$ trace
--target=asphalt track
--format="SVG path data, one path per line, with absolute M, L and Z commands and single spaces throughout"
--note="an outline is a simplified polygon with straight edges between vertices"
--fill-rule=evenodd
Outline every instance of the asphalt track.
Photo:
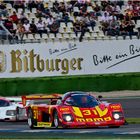
M 40 129 L 36 129 L 32 130 L 28 128 L 27 122 L 0 122 L 0 138 L 28 138 L 35 138 L 39 139 L 44 138 L 54 138 L 58 139 L 58 138 L 62 139 L 67 138 L 74 139 L 72 138 L 78 139 L 97 138 L 107 138 L 107 139 L 111 137 L 112 138 L 135 138 L 140 139 L 140 124 L 130 124 L 122 126 L 119 128 L 102 128 L 82 129 L 58 129 L 52 128 Z M 126 99 L 106 99 L 107 101 L 112 102 L 119 102 L 122 104 L 126 118 L 140 118 L 140 98 L 128 98 Z

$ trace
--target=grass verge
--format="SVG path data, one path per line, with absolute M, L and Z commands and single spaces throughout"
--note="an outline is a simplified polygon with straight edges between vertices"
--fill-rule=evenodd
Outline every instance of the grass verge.
M 127 118 L 126 121 L 130 124 L 140 124 L 140 118 Z

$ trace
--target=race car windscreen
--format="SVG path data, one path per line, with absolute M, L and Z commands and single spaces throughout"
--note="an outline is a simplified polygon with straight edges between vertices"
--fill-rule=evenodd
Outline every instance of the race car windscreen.
M 3 107 L 10 106 L 10 103 L 9 102 L 4 100 L 0 100 L 0 107 Z
M 84 94 L 86 95 L 80 94 L 75 94 L 67 98 L 64 104 L 67 105 L 68 105 L 84 108 L 91 108 L 96 106 L 100 104 L 98 102 L 93 96 L 89 95 Z

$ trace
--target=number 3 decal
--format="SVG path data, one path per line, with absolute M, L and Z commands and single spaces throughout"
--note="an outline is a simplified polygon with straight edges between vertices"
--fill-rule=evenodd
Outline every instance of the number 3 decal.
M 83 111 L 83 115 L 91 115 L 91 114 L 90 110 L 83 110 L 82 113 Z

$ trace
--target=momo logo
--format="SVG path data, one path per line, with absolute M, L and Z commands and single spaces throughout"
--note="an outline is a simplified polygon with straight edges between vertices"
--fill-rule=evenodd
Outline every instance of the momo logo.
M 112 120 L 111 117 L 105 117 L 101 118 L 76 118 L 76 121 L 79 122 L 105 122 L 103 121 L 108 122 Z
M 5 56 L 4 52 L 0 51 L 0 73 L 4 72 L 6 69 L 6 54 Z

